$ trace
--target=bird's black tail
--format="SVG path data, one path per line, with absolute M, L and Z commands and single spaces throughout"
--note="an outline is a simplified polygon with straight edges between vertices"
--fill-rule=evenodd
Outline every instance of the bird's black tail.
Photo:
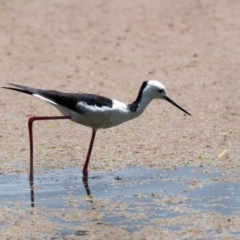
M 37 93 L 37 90 L 33 88 L 30 88 L 22 85 L 12 84 L 11 83 L 8 83 L 9 85 L 14 86 L 14 87 L 1 87 L 5 89 L 14 90 L 14 91 L 22 92 L 22 93 L 30 94 L 30 95 L 33 95 L 34 94 Z M 14 87 L 16 87 L 15 89 Z

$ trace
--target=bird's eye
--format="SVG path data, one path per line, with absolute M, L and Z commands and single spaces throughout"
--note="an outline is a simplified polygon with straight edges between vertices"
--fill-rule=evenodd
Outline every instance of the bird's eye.
M 159 92 L 162 93 L 165 91 L 163 89 L 159 89 Z

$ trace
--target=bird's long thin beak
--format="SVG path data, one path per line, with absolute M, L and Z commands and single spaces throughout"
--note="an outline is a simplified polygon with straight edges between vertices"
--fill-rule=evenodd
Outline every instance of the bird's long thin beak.
M 187 111 L 182 108 L 171 99 L 170 98 L 166 96 L 164 99 L 172 104 L 176 107 L 178 108 L 187 114 L 191 116 L 191 114 L 187 112 Z

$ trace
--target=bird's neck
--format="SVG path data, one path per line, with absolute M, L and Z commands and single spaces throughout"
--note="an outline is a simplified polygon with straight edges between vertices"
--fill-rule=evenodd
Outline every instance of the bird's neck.
M 132 112 L 139 113 L 139 115 L 144 112 L 144 111 L 149 104 L 152 100 L 153 99 L 145 95 L 142 95 L 141 98 L 137 98 L 135 101 L 130 104 L 128 104 L 128 109 Z

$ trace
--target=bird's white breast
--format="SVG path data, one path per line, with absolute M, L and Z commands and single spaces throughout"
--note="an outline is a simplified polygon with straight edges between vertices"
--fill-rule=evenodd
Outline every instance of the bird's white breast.
M 73 121 L 92 128 L 94 129 L 109 128 L 115 126 L 132 119 L 138 115 L 129 111 L 126 104 L 122 102 L 115 100 L 111 100 L 114 102 L 113 103 L 112 107 L 106 106 L 99 107 L 95 105 L 94 106 L 90 105 L 89 105 L 85 102 L 79 102 L 77 103 L 78 107 L 84 111 L 84 113 L 82 114 L 78 113 L 67 108 L 59 105 L 56 106 L 60 112 L 65 115 L 71 115 L 71 120 Z

